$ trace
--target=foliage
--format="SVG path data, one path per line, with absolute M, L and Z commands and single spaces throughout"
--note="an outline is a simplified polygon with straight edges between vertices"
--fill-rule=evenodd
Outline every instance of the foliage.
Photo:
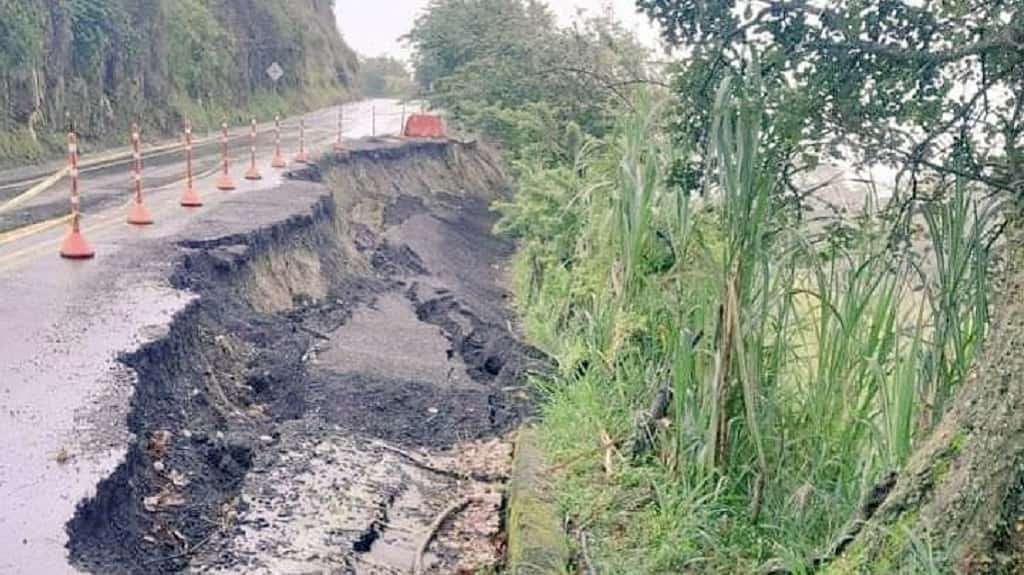
M 232 87 L 224 84 L 221 79 L 230 76 L 237 57 L 236 51 L 233 46 L 235 39 L 221 27 L 211 10 L 202 0 L 183 0 L 166 5 L 166 19 L 168 23 L 169 63 L 172 77 L 178 90 L 192 100 L 200 101 L 204 99 L 227 99 Z
M 0 161 L 39 157 L 60 148 L 51 144 L 70 119 L 85 139 L 120 138 L 126 126 L 134 120 L 158 131 L 178 131 L 184 115 L 203 118 L 216 114 L 233 119 L 256 111 L 263 101 L 275 100 L 280 110 L 333 102 L 353 87 L 357 65 L 354 53 L 345 46 L 338 34 L 330 4 L 319 0 L 284 3 L 267 0 L 0 0 L 0 106 L 0 129 L 28 137 L 5 139 L 10 142 L 25 142 L 24 148 L 4 146 Z M 285 69 L 285 75 L 277 85 L 264 72 L 275 60 Z
M 506 144 L 518 182 L 518 195 L 501 205 L 498 229 L 519 240 L 514 269 L 517 300 L 528 336 L 556 360 L 557 372 L 534 381 L 543 394 L 541 428 L 556 472 L 556 491 L 575 531 L 589 536 L 589 560 L 604 573 L 743 573 L 760 571 L 768 560 L 798 574 L 836 538 L 874 481 L 901 466 L 933 427 L 964 379 L 988 327 L 990 248 L 997 234 L 995 205 L 979 199 L 979 183 L 1003 188 L 1015 186 L 1014 153 L 1024 108 L 1011 90 L 1020 83 L 1020 10 L 1015 2 L 970 6 L 970 2 L 914 5 L 893 1 L 816 4 L 802 0 L 739 1 L 639 0 L 637 5 L 660 23 L 666 39 L 681 50 L 670 94 L 636 89 L 632 80 L 648 82 L 642 58 L 619 58 L 620 48 L 603 51 L 608 23 L 573 31 L 555 29 L 539 3 L 490 0 L 434 0 L 411 34 L 421 89 L 463 125 L 486 132 Z M 896 162 L 907 167 L 895 203 L 881 210 L 878 196 L 867 197 L 860 214 L 825 224 L 806 221 L 797 176 L 816 167 L 822 158 Z M 943 551 L 901 530 L 891 544 L 912 546 L 924 569 L 938 571 Z M 668 409 L 649 422 L 651 398 L 667 398 Z M 958 81 L 969 94 L 956 104 Z M 537 71 L 560 70 L 557 82 Z M 924 170 L 937 172 L 925 191 Z M 567 37 L 583 49 L 565 50 Z
M 844 156 L 907 166 L 905 187 L 915 191 L 918 173 L 931 171 L 960 176 L 1004 190 L 1018 190 L 1024 178 L 1021 143 L 1024 131 L 1024 42 L 1024 4 L 1018 0 L 999 2 L 958 1 L 917 3 L 892 0 L 873 2 L 846 0 L 821 5 L 807 0 L 769 0 L 761 3 L 744 0 L 638 0 L 636 4 L 659 24 L 665 40 L 688 56 L 680 61 L 674 87 L 679 99 L 674 120 L 676 137 L 699 153 L 676 167 L 677 179 L 695 189 L 703 189 L 704 151 L 710 129 L 711 89 L 729 74 L 743 74 L 755 54 L 760 56 L 766 89 L 765 121 L 772 128 L 763 132 L 767 156 L 789 163 L 788 173 L 812 166 L 817 155 Z
M 37 4 L 36 0 L 0 0 L 0 12 L 4 17 L 0 19 L 0 44 L 3 48 L 0 52 L 0 64 L 5 69 L 18 68 L 37 63 L 42 55 L 43 45 L 42 40 L 43 20 L 43 14 L 36 8 Z
M 548 449 L 560 468 L 558 493 L 571 518 L 591 534 L 591 558 L 605 573 L 754 572 L 768 559 L 778 559 L 797 572 L 837 534 L 859 502 L 862 492 L 885 471 L 898 468 L 929 429 L 935 381 L 953 389 L 966 375 L 950 367 L 939 376 L 924 368 L 940 356 L 971 355 L 986 324 L 988 242 L 993 222 L 975 200 L 959 194 L 924 207 L 950 231 L 933 242 L 941 268 L 922 294 L 916 291 L 918 259 L 889 245 L 892 224 L 869 202 L 845 241 L 814 243 L 788 205 L 777 202 L 781 173 L 761 156 L 765 87 L 753 70 L 746 82 L 725 82 L 718 91 L 712 119 L 710 172 L 717 184 L 713 203 L 685 196 L 665 181 L 679 152 L 659 127 L 660 105 L 641 97 L 605 139 L 588 139 L 568 163 L 520 162 L 519 195 L 500 206 L 502 230 L 519 238 L 515 269 L 517 298 L 529 336 L 558 361 L 558 376 L 535 382 L 545 393 L 543 427 Z M 664 425 L 655 427 L 651 456 L 629 457 L 639 412 L 666 385 L 672 401 Z M 948 295 L 950 283 L 979 282 L 955 302 Z M 941 333 L 960 330 L 973 336 L 952 339 Z
M 69 0 L 68 7 L 70 17 L 72 39 L 71 50 L 74 66 L 83 76 L 94 77 L 102 73 L 103 61 L 112 50 L 132 50 L 139 38 L 132 33 L 132 27 L 123 0 Z
M 415 79 L 432 103 L 450 114 L 457 124 L 498 137 L 517 158 L 538 152 L 564 161 L 570 159 L 561 145 L 562 133 L 572 123 L 585 134 L 599 136 L 610 128 L 612 111 L 627 102 L 631 87 L 649 79 L 645 69 L 646 51 L 616 20 L 606 16 L 591 17 L 572 28 L 558 29 L 551 13 L 542 2 L 518 0 L 432 0 L 407 37 L 414 51 Z M 539 135 L 535 129 L 539 123 L 547 127 Z M 537 146 L 537 141 L 549 143 L 550 147 Z
M 361 59 L 360 63 L 358 83 L 361 89 L 361 93 L 369 97 L 384 97 L 405 98 L 411 96 L 415 91 L 414 83 L 404 63 L 394 58 L 387 56 Z
M 984 338 L 989 322 L 989 274 L 990 262 L 987 255 L 998 234 L 994 224 L 999 214 L 1000 202 L 992 202 L 982 205 L 972 198 L 970 188 L 961 180 L 956 180 L 946 201 L 924 203 L 921 209 L 934 257 L 934 272 L 928 276 L 930 304 L 935 318 L 932 356 L 926 364 L 929 370 L 928 404 L 931 408 L 931 421 L 936 423 L 945 410 L 954 390 L 950 384 L 965 379 Z

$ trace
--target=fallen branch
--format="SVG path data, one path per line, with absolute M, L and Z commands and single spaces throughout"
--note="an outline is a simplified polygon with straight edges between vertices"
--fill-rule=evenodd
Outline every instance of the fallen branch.
M 603 442 L 595 448 L 583 451 L 558 464 L 554 465 L 550 468 L 550 472 L 560 472 L 570 466 L 595 455 L 600 455 L 608 449 L 608 445 Z M 617 446 L 621 444 L 623 440 L 617 440 L 610 437 L 612 446 Z
M 616 451 L 615 442 L 607 432 L 602 429 L 601 436 L 602 445 L 605 451 L 604 458 L 604 465 L 606 477 L 611 478 L 614 473 L 614 456 Z
M 428 472 L 459 480 L 468 481 L 474 481 L 482 483 L 503 483 L 508 481 L 508 477 L 504 475 L 493 475 L 474 471 L 468 473 L 455 470 L 440 468 L 432 465 L 421 459 L 415 455 L 402 449 L 385 443 L 377 442 L 376 445 L 385 450 L 400 456 L 407 460 L 413 466 Z
M 649 451 L 653 446 L 653 439 L 659 422 L 667 416 L 673 394 L 671 382 L 667 382 L 658 389 L 648 410 L 640 415 L 634 433 L 630 452 L 633 459 L 638 459 Z
M 867 494 L 854 517 L 848 522 L 840 536 L 834 541 L 826 555 L 814 559 L 814 567 L 817 568 L 841 555 L 860 532 L 867 521 L 871 519 L 895 486 L 897 478 L 896 472 L 889 472 L 878 481 Z
M 432 523 L 428 532 L 418 549 L 416 558 L 414 571 L 415 575 L 421 575 L 424 571 L 424 558 L 430 544 L 435 538 L 446 521 L 452 516 L 460 512 L 471 504 L 480 500 L 478 497 L 467 497 L 450 506 L 440 513 Z

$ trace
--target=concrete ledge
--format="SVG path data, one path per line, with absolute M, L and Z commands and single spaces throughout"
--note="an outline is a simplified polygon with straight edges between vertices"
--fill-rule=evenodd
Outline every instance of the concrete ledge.
M 509 484 L 508 525 L 508 553 L 507 572 L 512 575 L 548 575 L 569 573 L 570 549 L 556 504 L 549 497 L 545 482 L 546 468 L 537 432 L 533 429 L 524 427 L 519 434 L 514 454 L 512 474 Z

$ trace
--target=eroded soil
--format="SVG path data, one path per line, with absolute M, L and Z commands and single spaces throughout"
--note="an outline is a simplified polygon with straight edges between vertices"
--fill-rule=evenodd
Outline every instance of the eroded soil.
M 249 234 L 180 243 L 172 285 L 200 296 L 173 323 L 169 335 L 123 358 L 139 377 L 128 425 L 137 436 L 125 461 L 69 523 L 71 556 L 81 568 L 98 573 L 410 573 L 421 559 L 426 573 L 470 572 L 500 560 L 502 488 L 510 458 L 509 435 L 529 407 L 522 385 L 525 372 L 543 367 L 543 357 L 515 338 L 502 281 L 510 245 L 490 234 L 494 217 L 487 204 L 506 187 L 500 170 L 485 149 L 463 144 L 409 144 L 331 158 L 299 177 L 323 182 L 325 196 L 309 211 Z

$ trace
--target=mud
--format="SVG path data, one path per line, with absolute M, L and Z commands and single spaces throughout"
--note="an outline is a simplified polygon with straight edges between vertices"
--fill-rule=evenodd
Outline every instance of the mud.
M 124 461 L 68 523 L 70 556 L 78 567 L 93 573 L 408 573 L 436 515 L 462 497 L 473 501 L 466 511 L 447 523 L 425 559 L 432 572 L 447 573 L 484 566 L 500 559 L 501 484 L 485 479 L 506 475 L 510 451 L 506 437 L 530 408 L 521 386 L 525 373 L 544 368 L 544 357 L 516 339 L 502 284 L 510 245 L 490 235 L 494 217 L 488 203 L 507 192 L 504 176 L 490 152 L 474 144 L 366 142 L 348 154 L 328 157 L 296 177 L 319 183 L 324 193 L 307 211 L 251 232 L 180 241 L 163 255 L 176 262 L 170 284 L 198 296 L 173 321 L 167 335 L 121 358 L 138 376 L 127 424 L 135 438 Z

